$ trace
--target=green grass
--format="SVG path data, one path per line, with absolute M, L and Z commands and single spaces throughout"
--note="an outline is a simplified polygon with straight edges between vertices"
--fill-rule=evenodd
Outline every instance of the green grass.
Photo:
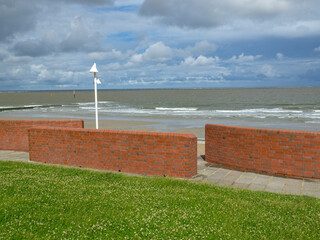
M 320 200 L 310 197 L 280 195 L 262 192 L 252 192 L 243 190 L 219 187 L 182 180 L 177 180 L 165 178 L 152 178 L 134 177 L 111 173 L 71 168 L 67 168 L 14 162 L 0 162 L 0 239 L 220 239 L 320 239 Z

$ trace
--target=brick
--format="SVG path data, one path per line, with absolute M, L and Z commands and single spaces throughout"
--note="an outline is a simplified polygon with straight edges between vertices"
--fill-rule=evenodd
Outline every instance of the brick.
M 162 133 L 110 130 L 81 129 L 71 128 L 54 128 L 41 126 L 29 129 L 30 160 L 35 161 L 78 166 L 116 171 L 128 172 L 149 175 L 164 175 L 174 177 L 189 178 L 197 174 L 197 138 L 192 134 Z
M 41 126 L 64 127 L 83 128 L 84 124 L 83 120 L 79 119 L 63 119 L 59 120 L 0 120 L 0 150 L 28 151 L 29 150 L 28 135 L 28 129 L 37 126 Z
M 233 168 L 252 171 L 261 172 L 272 174 L 278 174 L 303 178 L 306 177 L 320 178 L 319 168 L 320 162 L 320 152 L 319 148 L 320 138 L 320 132 L 298 131 L 263 129 L 207 124 L 205 128 L 205 137 L 206 141 L 205 150 L 206 161 Z

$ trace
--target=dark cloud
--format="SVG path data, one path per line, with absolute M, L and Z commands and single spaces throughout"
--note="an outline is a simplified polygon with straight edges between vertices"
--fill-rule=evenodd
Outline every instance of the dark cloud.
M 37 5 L 33 4 L 33 1 L 17 0 L 0 0 L 0 41 L 6 40 L 13 36 L 16 32 L 26 32 L 30 30 L 35 26 L 36 20 L 36 16 L 38 9 Z
M 51 54 L 54 50 L 55 46 L 43 40 L 33 39 L 28 39 L 28 40 L 16 43 L 13 48 L 13 50 L 17 56 L 26 56 L 37 57 Z
M 183 27 L 190 27 L 194 28 L 199 27 L 207 27 L 218 26 L 221 22 L 224 17 L 224 13 L 217 8 L 211 8 L 210 5 L 212 5 L 212 1 L 208 0 L 197 0 L 199 1 L 187 0 L 183 1 L 177 0 L 164 0 L 160 1 L 156 0 L 145 0 L 140 9 L 139 12 L 141 15 L 148 16 L 160 17 L 163 22 L 170 25 L 177 25 Z
M 99 33 L 90 33 L 84 24 L 82 18 L 78 17 L 72 21 L 71 26 L 71 30 L 67 37 L 62 41 L 60 45 L 61 51 L 67 52 L 80 51 L 96 51 L 101 50 L 100 45 L 100 43 L 101 37 Z
M 44 38 L 34 38 L 16 42 L 11 49 L 16 56 L 22 56 L 39 57 L 61 52 L 89 52 L 101 50 L 100 40 L 102 38 L 99 33 L 90 33 L 83 22 L 82 18 L 76 17 L 71 23 L 70 31 L 64 39 L 59 39 L 54 31 L 48 31 Z
M 41 10 L 45 6 L 58 2 L 62 2 L 66 4 L 76 4 L 92 6 L 103 5 L 113 5 L 115 0 L 58 0 L 54 1 L 48 0 L 0 0 L 0 41 L 8 40 L 17 33 L 22 33 L 27 32 L 33 29 L 36 25 L 37 21 L 39 21 L 38 17 Z M 35 46 L 35 42 L 31 43 L 27 43 Z
M 140 9 L 139 12 L 142 16 L 157 17 L 163 22 L 170 25 L 174 25 L 182 27 L 194 28 L 205 27 L 203 28 L 222 26 L 239 19 L 243 20 L 258 21 L 269 21 L 274 18 L 289 19 L 305 19 L 314 15 L 313 7 L 318 8 L 318 3 L 314 0 L 310 0 L 309 4 L 303 4 L 303 1 L 277 0 L 245 0 L 241 1 L 237 0 L 225 0 L 223 1 L 217 0 L 145 0 Z
M 0 52 L 0 62 L 6 58 L 7 56 L 7 54 L 3 52 Z
M 67 3 L 85 4 L 86 5 L 112 5 L 114 4 L 114 0 L 58 0 L 66 3 Z

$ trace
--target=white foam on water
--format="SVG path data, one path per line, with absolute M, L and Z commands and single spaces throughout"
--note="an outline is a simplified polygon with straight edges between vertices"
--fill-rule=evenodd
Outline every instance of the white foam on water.
M 185 112 L 192 111 L 196 111 L 199 109 L 195 108 L 174 108 L 160 107 L 156 107 L 155 110 L 164 111 L 181 111 Z
M 41 107 L 44 105 L 24 105 L 23 107 L 28 108 L 37 107 Z
M 189 107 L 176 107 L 178 108 L 170 107 L 157 107 L 153 109 L 137 108 L 132 107 L 113 102 L 104 101 L 106 102 L 100 102 L 98 106 L 99 112 L 105 113 L 126 115 L 135 116 L 177 116 L 187 118 L 193 117 L 224 118 L 250 118 L 263 119 L 267 118 L 290 119 L 300 119 L 304 118 L 311 119 L 318 119 L 320 116 L 320 112 L 310 111 L 294 110 L 279 108 L 270 108 L 272 109 L 264 108 L 245 109 L 233 110 L 200 110 L 197 108 Z M 95 110 L 94 102 L 89 103 L 83 103 L 78 107 L 82 111 L 87 111 L 91 112 Z
M 82 106 L 90 105 L 94 105 L 96 103 L 94 102 L 85 102 L 81 103 L 77 103 L 77 105 Z M 115 102 L 109 101 L 98 101 L 98 104 L 113 103 Z
M 0 109 L 7 109 L 14 108 L 16 106 L 0 106 Z
M 310 121 L 306 121 L 305 123 L 318 124 L 320 124 L 320 120 L 318 121 L 312 120 Z
M 94 110 L 96 108 L 94 107 L 81 107 L 81 109 L 90 110 Z
M 177 117 L 185 119 L 194 119 L 198 118 L 210 120 L 211 119 L 228 119 L 232 120 L 241 119 L 255 119 L 258 121 L 272 121 L 278 119 L 282 121 L 288 120 L 289 121 L 295 121 L 307 123 L 319 123 L 320 115 L 320 109 L 307 109 L 301 110 L 291 109 L 287 109 L 279 107 L 273 108 L 255 108 L 233 109 L 219 109 L 215 110 L 207 109 L 202 109 L 195 107 L 175 107 L 159 106 L 154 108 L 136 107 L 116 102 L 108 101 L 101 101 L 97 103 L 99 112 L 105 116 L 113 116 L 148 117 Z M 22 111 L 38 111 L 63 114 L 72 116 L 80 114 L 84 116 L 92 114 L 95 110 L 95 102 L 84 102 L 82 103 L 75 103 L 58 106 L 34 105 L 28 105 L 22 106 L 28 109 L 22 109 Z M 13 108 L 10 106 L 2 106 L 0 109 Z
M 303 113 L 303 111 L 301 110 L 290 110 L 279 108 L 268 109 L 266 108 L 258 108 L 256 109 L 250 109 L 232 110 L 215 110 L 216 112 L 221 113 Z
M 93 102 L 86 102 L 84 103 L 78 103 L 76 104 L 80 106 L 91 105 L 95 103 Z

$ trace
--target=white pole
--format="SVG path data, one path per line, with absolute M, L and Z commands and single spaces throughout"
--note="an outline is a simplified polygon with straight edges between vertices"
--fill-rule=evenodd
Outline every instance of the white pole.
M 95 107 L 96 123 L 96 129 L 99 129 L 98 124 L 98 108 L 97 93 L 97 81 L 96 72 L 94 72 L 94 82 L 95 98 Z

